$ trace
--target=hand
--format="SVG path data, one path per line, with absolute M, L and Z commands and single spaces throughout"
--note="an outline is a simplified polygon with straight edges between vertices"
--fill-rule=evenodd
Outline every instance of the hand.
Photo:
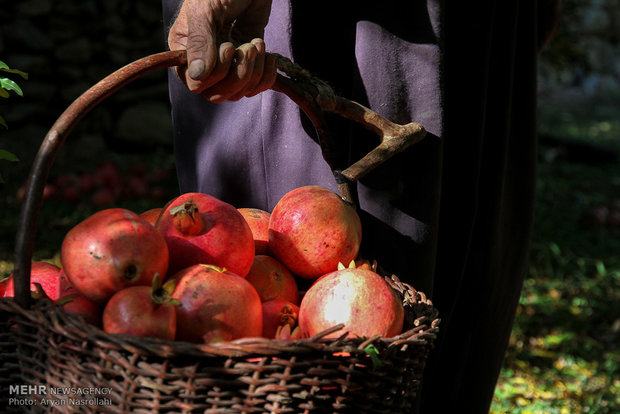
M 262 39 L 271 9 L 271 0 L 185 0 L 181 7 L 168 35 L 168 43 L 171 50 L 187 49 L 188 67 L 177 68 L 177 72 L 190 91 L 201 94 L 207 99 L 216 103 L 228 100 L 237 100 L 244 96 L 251 96 L 269 88 L 275 80 L 276 70 L 274 57 L 265 52 L 265 44 Z M 231 35 L 243 43 L 237 47 L 228 39 Z

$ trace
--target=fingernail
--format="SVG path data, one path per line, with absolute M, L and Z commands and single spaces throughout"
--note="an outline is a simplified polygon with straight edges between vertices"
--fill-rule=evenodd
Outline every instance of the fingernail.
M 205 65 L 204 61 L 200 59 L 196 59 L 191 62 L 188 68 L 187 72 L 190 77 L 191 78 L 197 80 L 202 76 L 205 70 Z
M 258 52 L 259 55 L 265 52 L 265 44 L 262 38 L 256 38 L 251 41 L 251 42 L 256 48 Z
M 226 63 L 230 62 L 232 60 L 235 53 L 235 49 L 233 48 L 229 48 L 225 50 L 223 54 L 223 62 Z

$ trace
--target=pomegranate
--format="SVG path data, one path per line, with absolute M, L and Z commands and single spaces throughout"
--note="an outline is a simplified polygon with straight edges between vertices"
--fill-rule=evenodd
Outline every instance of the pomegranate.
M 284 195 L 276 205 L 271 214 L 269 229 L 269 245 L 276 258 L 282 262 L 290 271 L 299 276 L 312 279 L 336 270 L 339 262 L 347 263 L 357 257 L 361 241 L 361 225 L 359 217 L 354 208 L 328 189 L 318 186 L 305 186 L 293 190 Z
M 170 275 L 186 267 L 197 264 L 210 264 L 225 268 L 240 276 L 245 276 L 251 268 L 254 257 L 254 243 L 251 230 L 244 218 L 233 206 L 207 194 L 197 193 L 186 193 L 174 199 L 165 206 L 156 225 L 157 229 L 163 234 L 169 247 L 170 257 Z
M 46 183 L 44 187 L 42 198 L 45 200 L 51 199 L 57 195 L 57 189 L 55 185 L 50 183 Z M 18 190 L 16 196 L 18 201 L 21 203 L 24 201 L 28 185 L 28 180 L 26 180 Z
M 616 228 L 620 227 L 620 210 L 612 210 L 610 212 L 606 222 L 607 227 L 612 228 Z
M 91 202 L 94 206 L 101 207 L 113 205 L 116 200 L 116 196 L 114 193 L 114 191 L 108 188 L 99 188 L 91 197 Z
M 71 173 L 64 173 L 59 175 L 58 175 L 56 179 L 54 180 L 54 184 L 58 189 L 62 189 L 73 186 L 77 183 L 78 179 L 78 178 L 75 174 Z
M 59 197 L 65 200 L 66 201 L 73 202 L 77 202 L 80 198 L 80 194 L 77 188 L 73 187 L 69 187 L 64 189 L 58 193 Z
M 376 260 L 370 261 L 366 259 L 358 259 L 354 261 L 356 269 L 357 268 L 361 268 L 373 271 L 373 272 L 377 272 L 378 264 Z
M 262 302 L 277 299 L 282 299 L 297 304 L 299 299 L 299 293 L 297 284 L 294 277 L 285 266 L 271 256 L 261 255 L 255 256 L 253 264 L 246 278 L 254 287 L 258 293 Z
M 36 291 L 36 283 L 39 283 L 45 293 L 50 299 L 55 300 L 61 297 L 63 293 L 68 287 L 68 282 L 59 267 L 51 263 L 40 261 L 34 261 L 31 263 L 30 284 L 30 291 Z M 4 288 L 2 297 L 14 297 L 14 286 L 13 273 L 9 277 L 2 281 Z
M 126 197 L 130 197 L 143 198 L 147 196 L 148 192 L 148 183 L 146 177 L 142 176 L 137 176 L 133 175 L 135 176 L 130 176 L 125 179 L 122 194 Z
M 244 337 L 260 337 L 262 333 L 262 307 L 259 295 L 249 282 L 244 278 L 224 269 L 211 265 L 202 265 L 198 264 L 184 269 L 171 277 L 177 283 L 172 297 L 180 302 L 180 306 L 176 308 L 177 318 L 177 340 L 199 343 L 207 343 L 217 341 L 227 341 Z
M 339 337 L 346 331 L 350 337 L 370 337 L 374 335 L 381 335 L 385 337 L 393 337 L 402 331 L 404 319 L 404 310 L 402 302 L 395 292 L 385 281 L 381 276 L 371 270 L 351 267 L 338 270 L 330 273 L 320 278 L 311 286 L 302 299 L 299 314 L 299 324 L 303 336 L 308 337 L 341 323 L 345 325 L 344 329 L 328 335 L 327 337 Z
M 97 327 L 101 327 L 102 310 L 100 306 L 83 295 L 72 289 L 57 301 L 62 307 L 65 312 L 69 314 L 81 316 L 88 323 Z
M 174 281 L 169 281 L 162 286 L 160 278 L 157 274 L 153 279 L 153 286 L 130 286 L 119 291 L 110 298 L 103 311 L 103 331 L 114 334 L 130 334 L 145 337 L 152 337 L 170 340 L 174 340 L 176 331 L 176 312 L 175 307 L 179 303 L 172 299 L 170 295 L 174 289 Z
M 113 191 L 114 196 L 118 196 L 124 187 L 123 184 L 124 181 L 123 176 L 118 167 L 114 162 L 109 161 L 105 161 L 97 167 L 93 175 L 94 184 L 100 188 L 108 188 Z
M 82 174 L 78 179 L 77 184 L 78 191 L 83 194 L 87 194 L 93 191 L 95 187 L 94 176 L 92 173 L 86 173 Z
M 100 303 L 108 299 L 116 292 L 126 287 L 138 285 L 150 285 L 155 274 L 166 275 L 168 264 L 168 248 L 162 235 L 150 224 L 136 213 L 120 208 L 113 208 L 98 211 L 71 229 L 64 238 L 61 249 L 61 263 L 71 285 L 79 292 L 91 300 Z
M 285 339 L 296 339 L 301 337 L 300 331 L 298 325 L 298 321 L 299 307 L 293 303 L 280 299 L 263 302 L 263 331 L 262 336 L 266 338 Z
M 155 226 L 163 208 L 154 208 L 143 212 L 139 215 L 152 225 Z
M 167 195 L 166 190 L 161 186 L 153 186 L 150 190 L 148 195 L 151 199 L 159 201 L 162 200 L 166 199 Z
M 243 216 L 249 225 L 252 232 L 255 245 L 255 255 L 270 255 L 269 242 L 269 227 L 270 213 L 264 210 L 253 208 L 239 208 L 238 210 Z

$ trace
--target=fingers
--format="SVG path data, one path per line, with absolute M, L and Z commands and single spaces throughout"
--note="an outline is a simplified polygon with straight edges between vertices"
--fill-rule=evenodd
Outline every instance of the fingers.
M 243 35 L 241 39 L 248 39 L 252 36 L 262 37 L 267 23 L 271 7 L 271 0 L 238 0 L 234 1 L 212 0 L 184 0 L 169 32 L 168 43 L 171 50 L 187 50 L 187 66 L 176 68 L 177 74 L 191 92 L 202 94 L 208 99 L 217 102 L 229 99 L 236 100 L 249 94 L 254 94 L 269 87 L 275 71 L 271 62 L 266 58 L 264 41 L 257 38 L 236 48 L 229 42 L 221 43 L 219 36 L 226 38 L 228 32 L 234 28 Z M 232 25 L 230 29 L 223 33 L 228 25 Z
M 265 56 L 265 45 L 263 39 L 254 39 L 250 42 L 256 49 L 257 53 L 253 63 L 253 66 L 251 74 L 246 84 L 234 94 L 229 97 L 229 100 L 235 101 L 238 100 L 252 92 L 260 82 L 263 76 Z
M 254 63 L 257 53 L 256 48 L 249 42 L 238 47 L 233 58 L 233 62 L 229 71 L 225 78 L 203 92 L 203 96 L 212 102 L 219 103 L 228 100 L 243 90 L 251 78 L 254 67 Z
M 225 77 L 218 79 L 218 82 L 212 86 L 205 89 L 201 94 L 208 100 L 215 103 L 219 103 L 226 100 L 235 101 L 240 99 L 245 96 L 252 96 L 267 89 L 272 86 L 276 76 L 276 70 L 275 59 L 270 55 L 265 52 L 265 46 L 262 39 L 254 39 L 249 43 L 243 44 L 237 49 L 230 69 Z
M 195 93 L 202 93 L 204 90 L 226 77 L 231 65 L 235 51 L 234 44 L 227 42 L 220 45 L 218 53 L 218 57 L 215 66 L 208 77 L 203 80 L 194 80 L 189 73 L 188 67 L 184 66 L 180 66 L 176 68 L 177 73 L 180 79 L 185 83 L 189 90 Z
M 264 60 L 263 70 L 262 75 L 259 81 L 248 94 L 244 95 L 247 97 L 251 97 L 272 87 L 276 79 L 277 71 L 276 61 L 274 56 L 270 54 L 266 54 Z
M 226 77 L 231 67 L 236 51 L 234 45 L 230 42 L 225 42 L 220 45 L 219 50 L 218 59 L 214 69 L 213 69 L 208 78 L 204 79 L 201 84 L 200 92 L 202 92 Z

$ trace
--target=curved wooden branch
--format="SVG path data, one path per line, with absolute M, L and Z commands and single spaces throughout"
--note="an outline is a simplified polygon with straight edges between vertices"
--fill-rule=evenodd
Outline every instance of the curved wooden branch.
M 27 185 L 16 239 L 14 276 L 15 280 L 15 298 L 22 307 L 27 307 L 31 299 L 29 286 L 30 282 L 31 261 L 38 218 L 42 203 L 43 189 L 47 181 L 50 171 L 59 149 L 69 134 L 81 119 L 85 115 L 102 101 L 132 81 L 146 74 L 156 70 L 186 63 L 186 57 L 185 52 L 165 52 L 145 57 L 130 64 L 116 71 L 100 81 L 85 92 L 72 103 L 59 117 L 48 132 L 42 143 L 33 163 Z
M 354 101 L 336 95 L 326 83 L 319 79 L 314 77 L 302 68 L 300 68 L 283 56 L 276 55 L 279 69 L 287 73 L 295 82 L 280 76 L 273 89 L 284 93 L 299 105 L 313 122 L 316 128 L 321 130 L 326 129 L 321 112 L 332 112 L 362 125 L 380 137 L 379 145 L 361 159 L 340 173 L 342 177 L 352 182 L 357 181 L 381 164 L 423 139 L 427 133 L 422 125 L 414 122 L 403 125 L 394 123 L 370 109 Z M 322 145 L 326 146 L 323 150 L 324 156 L 330 156 L 330 149 L 333 144 L 327 140 Z
M 414 122 L 403 125 L 393 123 L 375 112 L 353 101 L 337 97 L 337 104 L 334 111 L 342 116 L 357 122 L 376 133 L 380 138 L 380 144 L 358 161 L 341 172 L 343 176 L 352 181 L 357 181 L 374 169 L 394 156 L 422 140 L 426 135 L 426 131 L 422 125 Z
M 323 156 L 334 172 L 341 196 L 347 201 L 353 202 L 352 184 L 374 168 L 423 138 L 425 133 L 421 125 L 413 123 L 405 125 L 395 124 L 369 109 L 355 102 L 336 96 L 326 84 L 314 78 L 285 58 L 275 58 L 296 75 L 308 78 L 300 80 L 279 75 L 272 89 L 285 94 L 297 104 L 308 116 L 317 130 Z M 74 127 L 85 115 L 102 101 L 135 79 L 155 70 L 187 64 L 185 51 L 168 51 L 148 56 L 131 63 L 109 75 L 82 94 L 64 111 L 50 129 L 43 141 L 33 163 L 28 181 L 16 239 L 15 254 L 15 297 L 19 305 L 25 308 L 29 306 L 31 299 L 29 286 L 32 256 L 37 223 L 42 203 L 43 190 L 53 163 L 60 147 Z M 333 138 L 329 133 L 323 111 L 334 112 L 365 126 L 380 137 L 379 145 L 359 161 L 341 172 L 337 170 L 333 161 Z

